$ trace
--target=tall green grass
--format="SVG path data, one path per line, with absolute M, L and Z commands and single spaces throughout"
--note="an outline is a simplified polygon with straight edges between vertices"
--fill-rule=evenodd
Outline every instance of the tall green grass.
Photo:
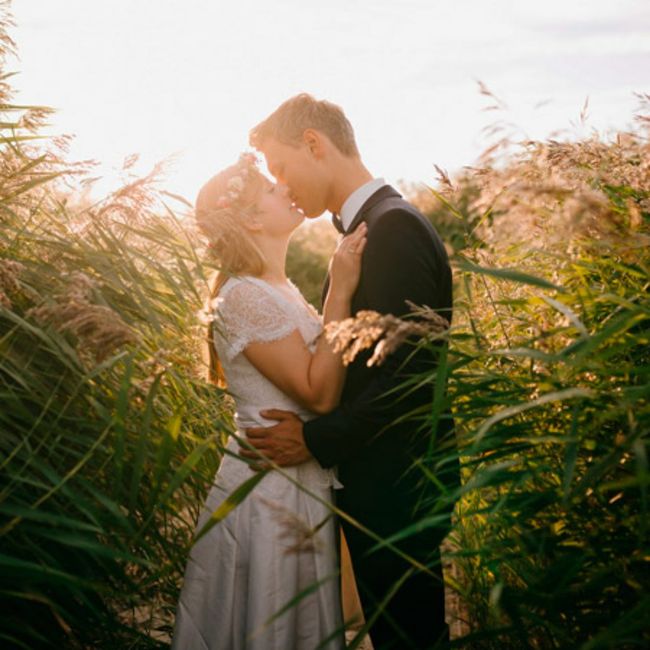
M 456 648 L 646 648 L 650 640 L 650 556 L 648 511 L 650 407 L 650 154 L 647 111 L 639 115 L 640 129 L 607 142 L 596 136 L 574 143 L 526 143 L 495 164 L 489 160 L 476 174 L 459 179 L 457 187 L 443 195 L 434 191 L 446 210 L 457 213 L 466 237 L 454 258 L 457 283 L 456 320 L 450 336 L 450 353 L 439 372 L 448 379 L 448 400 L 454 412 L 464 473 L 449 556 L 457 569 L 449 581 L 461 598 L 464 635 L 453 642 Z M 439 376 L 419 377 L 433 384 Z
M 0 646 L 22 648 L 89 648 L 164 647 L 197 514 L 218 463 L 222 437 L 231 428 L 230 413 L 222 393 L 204 384 L 197 350 L 201 337 L 198 315 L 206 282 L 192 236 L 144 179 L 134 182 L 94 205 L 76 206 L 64 182 L 76 168 L 61 161 L 51 142 L 38 140 L 38 129 L 47 110 L 12 105 L 6 80 L 2 86 L 0 225 Z M 12 43 L 3 32 L 4 56 Z
M 464 579 L 459 588 L 470 614 L 474 632 L 470 647 L 616 648 L 641 646 L 648 632 L 644 614 L 649 607 L 647 463 L 650 375 L 648 328 L 650 313 L 647 292 L 648 261 L 626 265 L 605 255 L 571 265 L 578 278 L 567 278 L 562 292 L 533 291 L 529 297 L 509 298 L 505 281 L 491 277 L 486 283 L 498 297 L 491 311 L 472 323 L 476 333 L 456 334 L 449 371 L 450 393 L 459 426 L 465 479 L 453 537 Z M 497 339 L 502 327 L 511 343 L 500 349 L 490 345 L 490 333 Z M 540 333 L 531 333 L 540 318 L 545 321 Z

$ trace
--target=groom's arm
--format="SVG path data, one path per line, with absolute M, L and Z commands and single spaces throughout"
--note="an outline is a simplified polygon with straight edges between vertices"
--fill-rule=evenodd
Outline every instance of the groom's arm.
M 426 227 L 411 213 L 401 210 L 393 210 L 381 216 L 370 229 L 363 264 L 363 288 L 368 307 L 379 312 L 402 316 L 409 312 L 407 299 L 418 305 L 425 304 L 435 307 L 445 303 L 444 294 L 450 290 L 450 272 L 444 250 L 437 250 Z M 355 399 L 342 404 L 330 413 L 305 423 L 303 431 L 306 446 L 323 467 L 330 467 L 359 452 L 367 442 L 408 409 L 394 394 L 384 395 L 403 382 L 405 376 L 431 367 L 432 360 L 430 354 L 424 350 L 414 354 L 412 346 L 404 345 L 396 351 L 377 369 L 366 387 Z M 425 386 L 415 398 L 418 402 L 430 399 L 430 387 Z M 409 404 L 413 403 L 414 396 L 410 396 Z

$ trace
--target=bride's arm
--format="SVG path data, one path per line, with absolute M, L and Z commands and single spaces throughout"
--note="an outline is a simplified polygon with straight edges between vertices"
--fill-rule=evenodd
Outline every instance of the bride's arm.
M 329 412 L 338 404 L 345 376 L 345 372 L 340 353 L 335 353 L 325 337 L 321 336 L 313 353 L 309 351 L 300 333 L 297 329 L 284 338 L 274 341 L 249 343 L 244 349 L 244 354 L 251 364 L 280 389 L 306 408 L 320 414 Z M 331 286 L 323 311 L 324 324 L 350 317 L 350 302 L 358 283 L 365 240 L 366 227 L 363 223 L 357 230 L 342 241 L 333 257 L 330 268 Z
M 278 341 L 249 343 L 244 350 L 244 355 L 257 369 L 282 391 L 309 410 L 321 414 L 331 411 L 338 403 L 345 376 L 345 370 L 339 354 L 334 353 L 324 336 L 319 337 L 316 349 L 311 354 L 298 330 L 294 330 L 290 335 Z M 343 295 L 333 296 L 331 290 L 324 308 L 323 318 L 325 323 L 346 318 L 350 315 L 350 297 Z

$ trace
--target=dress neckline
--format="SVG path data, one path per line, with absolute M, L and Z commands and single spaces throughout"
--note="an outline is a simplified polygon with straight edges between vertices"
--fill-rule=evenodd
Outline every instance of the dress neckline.
M 250 275 L 243 275 L 239 278 L 250 280 L 255 284 L 260 283 L 268 287 L 285 302 L 289 304 L 295 304 L 286 293 L 281 290 L 280 286 L 275 285 L 268 281 L 258 277 Z M 294 295 L 307 311 L 318 318 L 320 318 L 317 310 L 305 298 L 298 288 L 291 279 L 287 278 L 286 285 L 289 289 L 291 289 Z
M 260 283 L 283 295 L 280 286 L 272 283 L 262 278 L 250 275 L 238 276 L 243 280 L 249 280 L 254 282 L 252 283 Z M 288 278 L 287 281 L 283 286 L 287 286 L 291 288 L 295 291 L 297 291 L 297 288 Z

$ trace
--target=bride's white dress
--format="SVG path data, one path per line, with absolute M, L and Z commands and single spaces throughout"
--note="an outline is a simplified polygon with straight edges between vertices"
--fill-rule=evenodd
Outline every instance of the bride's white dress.
M 172 648 L 176 650 L 337 650 L 344 648 L 338 572 L 337 539 L 331 509 L 332 489 L 339 486 L 334 473 L 314 461 L 268 473 L 242 503 L 195 544 L 190 553 L 178 606 Z M 296 412 L 304 421 L 313 416 L 274 386 L 249 363 L 241 351 L 250 343 L 279 340 L 297 328 L 312 351 L 322 328 L 320 317 L 292 284 L 280 287 L 251 276 L 229 278 L 222 288 L 215 305 L 215 343 L 236 407 L 235 417 L 239 436 L 246 427 L 273 424 L 260 416 L 258 411 L 272 407 Z M 231 438 L 219 469 L 198 521 L 197 532 L 228 495 L 253 475 L 247 464 L 234 456 L 238 450 L 237 440 Z M 277 614 L 301 594 L 297 604 Z

